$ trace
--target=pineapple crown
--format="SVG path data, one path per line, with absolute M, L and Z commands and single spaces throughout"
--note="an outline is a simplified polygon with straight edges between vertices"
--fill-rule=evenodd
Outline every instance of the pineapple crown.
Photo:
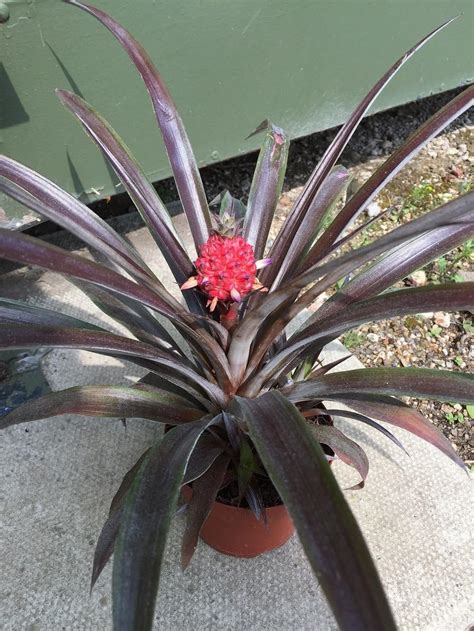
M 241 229 L 242 221 L 245 215 L 245 206 L 238 200 L 232 197 L 229 192 L 225 191 L 210 204 L 220 204 L 218 213 L 213 213 L 212 220 L 215 231 L 200 248 L 200 256 L 194 261 L 197 274 L 192 276 L 182 285 L 180 289 L 200 288 L 208 297 L 207 305 L 213 313 L 219 302 L 223 303 L 224 313 L 228 311 L 232 302 L 239 303 L 243 297 L 254 291 L 267 291 L 256 277 L 257 270 L 271 263 L 270 259 L 255 260 L 254 248 L 241 235 Z

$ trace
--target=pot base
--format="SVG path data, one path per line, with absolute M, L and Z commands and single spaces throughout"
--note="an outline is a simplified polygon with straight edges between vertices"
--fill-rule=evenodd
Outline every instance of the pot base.
M 206 544 L 218 551 L 227 555 L 244 558 L 251 558 L 280 547 L 286 543 L 294 533 L 294 525 L 286 509 L 283 505 L 266 508 L 267 523 L 257 519 L 250 509 L 231 506 L 220 502 L 215 502 L 208 517 L 201 530 L 200 537 Z M 183 489 L 185 498 L 189 499 L 192 491 Z

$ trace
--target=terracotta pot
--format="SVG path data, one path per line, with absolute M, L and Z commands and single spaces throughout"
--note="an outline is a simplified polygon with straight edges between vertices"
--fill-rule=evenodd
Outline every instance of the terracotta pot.
M 229 555 L 244 558 L 254 557 L 284 545 L 294 533 L 293 523 L 285 507 L 281 505 L 266 509 L 267 517 L 267 524 L 256 518 L 250 509 L 231 506 L 220 502 L 215 502 L 207 519 L 202 528 L 200 538 L 217 551 Z M 193 491 L 188 487 L 183 487 L 183 494 L 186 499 L 190 499 Z

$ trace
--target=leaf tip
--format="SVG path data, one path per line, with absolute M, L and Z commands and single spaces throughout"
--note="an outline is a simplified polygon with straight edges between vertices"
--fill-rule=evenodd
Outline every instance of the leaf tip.
M 180 562 L 182 572 L 185 572 L 189 565 L 194 552 L 194 548 L 191 552 L 182 550 Z
M 246 140 L 270 128 L 272 126 L 271 125 L 268 119 L 266 119 L 260 123 L 245 139 Z

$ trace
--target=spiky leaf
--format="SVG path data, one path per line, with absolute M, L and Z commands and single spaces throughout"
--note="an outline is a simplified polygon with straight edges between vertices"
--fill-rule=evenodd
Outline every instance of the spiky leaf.
M 373 629 L 388 631 L 395 630 L 395 624 L 373 562 L 358 526 L 344 498 L 332 473 L 321 448 L 313 436 L 305 420 L 293 405 L 279 393 L 274 391 L 254 400 L 238 398 L 242 419 L 245 424 L 267 471 L 291 515 L 306 554 L 332 608 L 341 630 L 346 631 Z M 321 520 L 322 508 L 325 516 Z

